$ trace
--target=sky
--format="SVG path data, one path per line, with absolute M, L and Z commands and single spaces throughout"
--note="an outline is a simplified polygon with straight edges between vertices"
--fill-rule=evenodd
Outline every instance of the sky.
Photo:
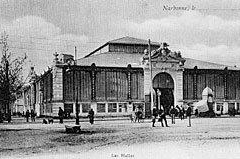
M 11 52 L 18 56 L 24 53 L 28 55 L 26 70 L 31 66 L 34 66 L 37 73 L 41 73 L 52 65 L 54 52 L 74 54 L 74 46 L 77 46 L 77 58 L 81 58 L 108 41 L 126 36 L 129 36 L 159 42 L 167 42 L 173 51 L 180 51 L 184 57 L 186 57 L 233 66 L 235 65 L 240 67 L 240 1 L 236 0 L 224 0 L 220 1 L 210 0 L 110 0 L 97 0 L 93 1 L 85 0 L 0 0 L 0 33 L 6 32 L 9 36 L 8 42 Z M 181 7 L 181 9 L 176 9 L 176 7 Z

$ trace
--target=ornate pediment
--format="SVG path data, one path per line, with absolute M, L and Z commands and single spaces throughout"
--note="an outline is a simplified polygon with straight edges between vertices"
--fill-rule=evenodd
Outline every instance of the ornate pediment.
M 182 58 L 181 53 L 180 51 L 176 52 L 173 52 L 169 49 L 168 48 L 169 45 L 167 43 L 163 43 L 160 47 L 159 49 L 155 50 L 154 49 L 151 53 L 151 61 L 154 62 L 162 62 L 175 63 L 179 63 L 179 66 L 183 66 L 185 61 L 185 60 L 186 59 Z M 145 51 L 145 54 L 143 58 L 143 61 L 145 61 L 149 62 L 149 55 L 147 51 Z

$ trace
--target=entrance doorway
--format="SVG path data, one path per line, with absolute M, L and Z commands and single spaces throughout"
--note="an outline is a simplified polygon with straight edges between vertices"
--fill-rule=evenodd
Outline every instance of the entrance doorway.
M 170 108 L 173 104 L 174 106 L 174 82 L 170 74 L 166 73 L 160 73 L 156 75 L 153 80 L 153 89 L 155 90 L 156 96 L 156 108 L 159 109 L 160 107 L 161 104 L 168 113 Z M 159 99 L 160 96 L 160 101 Z

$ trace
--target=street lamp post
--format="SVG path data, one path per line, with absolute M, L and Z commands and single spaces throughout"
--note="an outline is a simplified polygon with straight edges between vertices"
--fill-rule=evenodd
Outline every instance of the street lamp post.
M 78 84 L 77 84 L 75 94 L 74 92 L 75 98 L 75 104 L 76 118 L 76 125 L 79 125 L 79 113 L 78 98 Z M 74 84 L 75 86 L 75 80 L 77 82 L 77 77 L 75 69 L 76 67 L 75 66 L 77 65 L 74 65 L 74 73 L 75 77 Z
M 78 125 L 79 125 L 79 114 L 78 99 L 78 85 L 75 86 L 75 83 L 77 83 L 76 67 L 75 61 L 74 64 L 72 68 L 74 80 L 73 83 L 73 88 L 74 92 L 73 95 L 74 93 L 75 107 L 76 116 L 76 120 L 75 124 Z M 67 72 L 71 70 L 70 62 L 69 64 L 68 62 L 68 67 Z
M 151 108 L 152 110 L 154 105 L 153 100 L 153 90 L 152 75 L 152 67 L 151 52 L 151 42 L 149 38 L 148 43 L 148 48 L 149 58 L 149 62 L 150 76 L 150 82 L 151 80 L 150 85 L 150 94 L 151 100 L 150 98 L 151 104 Z
M 158 88 L 157 90 L 158 100 L 159 109 L 161 109 L 161 105 L 160 100 L 161 92 Z

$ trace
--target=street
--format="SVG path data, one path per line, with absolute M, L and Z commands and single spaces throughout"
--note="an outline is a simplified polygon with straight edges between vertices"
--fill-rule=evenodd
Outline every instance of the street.
M 231 118 L 196 118 L 192 120 L 192 127 L 187 127 L 189 121 L 176 119 L 176 124 L 172 125 L 169 118 L 168 121 L 170 127 L 161 127 L 158 121 L 155 128 L 151 127 L 151 121 L 146 119 L 144 123 L 132 123 L 128 120 L 104 121 L 97 121 L 92 126 L 87 122 L 80 122 L 82 129 L 82 134 L 69 134 L 65 133 L 65 128 L 64 124 L 59 124 L 55 122 L 54 124 L 29 123 L 15 124 L 0 124 L 0 154 L 1 158 L 66 158 L 70 159 L 81 158 L 162 158 L 177 158 L 181 159 L 202 158 L 240 158 L 240 117 L 233 117 Z M 67 125 L 75 123 L 73 122 L 68 122 Z

